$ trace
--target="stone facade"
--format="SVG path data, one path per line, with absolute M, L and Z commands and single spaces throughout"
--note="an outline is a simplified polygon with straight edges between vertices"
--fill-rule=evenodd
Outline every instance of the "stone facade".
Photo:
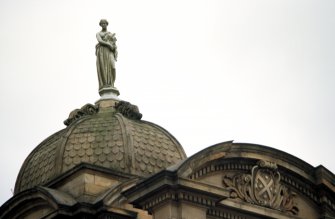
M 205 149 L 186 160 L 181 164 L 167 169 L 143 181 L 136 187 L 130 189 L 124 193 L 136 207 L 146 210 L 152 214 L 154 218 L 181 218 L 185 219 L 206 218 L 248 219 L 255 218 L 299 218 L 308 219 L 335 218 L 334 191 L 334 175 L 322 166 L 315 168 L 295 157 L 284 152 L 264 146 L 247 144 L 236 144 L 232 142 L 226 142 Z
M 94 105 L 86 105 L 80 109 L 73 111 L 65 122 L 66 128 L 49 137 L 34 149 L 23 164 L 17 179 L 14 196 L 0 207 L 0 217 L 5 219 L 22 218 L 26 219 L 55 218 L 142 219 L 268 219 L 272 218 L 289 219 L 328 219 L 335 218 L 335 175 L 322 166 L 314 167 L 289 154 L 266 146 L 226 142 L 209 147 L 188 158 L 187 159 L 182 147 L 170 133 L 155 124 L 141 120 L 142 116 L 137 107 L 127 102 L 120 102 L 116 100 L 103 100 Z

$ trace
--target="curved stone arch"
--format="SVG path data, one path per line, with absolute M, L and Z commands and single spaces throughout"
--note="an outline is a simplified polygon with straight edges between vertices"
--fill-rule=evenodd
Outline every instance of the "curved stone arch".
M 253 144 L 235 143 L 228 141 L 211 146 L 176 164 L 140 182 L 123 193 L 133 205 L 146 210 L 158 218 L 166 214 L 172 216 L 179 215 L 195 210 L 193 204 L 199 205 L 203 207 L 198 213 L 204 215 L 200 218 L 205 218 L 205 215 L 215 218 L 221 218 L 227 211 L 232 213 L 226 218 L 284 218 L 309 219 L 322 218 L 322 215 L 333 215 L 335 203 L 334 194 L 334 175 L 323 166 L 314 167 L 294 156 L 279 150 L 265 146 Z M 180 207 L 179 203 L 183 203 L 184 207 Z M 165 210 L 172 208 L 176 211 Z
M 316 215 L 319 211 L 320 205 L 326 205 L 334 210 L 334 197 L 329 193 L 326 195 L 321 195 L 325 187 L 331 190 L 335 187 L 330 184 L 334 179 L 334 175 L 323 166 L 314 167 L 302 160 L 292 155 L 274 148 L 255 144 L 235 143 L 228 141 L 211 146 L 197 153 L 175 166 L 168 168 L 169 171 L 177 172 L 178 177 L 185 178 L 227 189 L 232 192 L 231 200 L 239 200 L 246 203 L 255 204 L 264 207 L 287 212 L 290 214 L 301 216 L 298 209 L 310 209 L 309 214 Z M 261 192 L 263 191 L 255 187 L 258 177 L 262 177 L 256 172 L 268 174 L 268 179 L 272 179 L 271 184 L 273 189 L 278 190 L 277 194 L 268 193 L 274 199 L 264 200 L 269 202 L 262 202 L 260 196 L 252 195 L 253 192 Z M 265 184 L 260 186 L 271 188 L 266 183 L 270 183 L 261 178 Z M 328 199 L 327 203 L 321 199 Z M 283 199 L 286 200 L 283 205 Z
M 36 188 L 29 189 L 19 193 L 2 205 L 0 209 L 1 214 L 0 218 L 6 219 L 27 218 L 51 218 L 60 212 L 65 211 L 66 207 L 70 207 L 78 203 L 72 197 L 62 192 L 47 188 L 43 187 L 34 187 Z
M 141 179 L 142 178 L 135 178 L 119 183 L 112 187 L 102 195 L 96 200 L 97 202 L 101 200 L 102 200 L 105 206 L 115 206 L 122 203 L 127 203 L 127 199 L 126 198 L 122 193 L 124 191 L 136 185 Z
M 172 170 L 177 170 L 179 176 L 187 178 L 199 168 L 207 163 L 224 158 L 225 159 L 237 159 L 242 158 L 258 160 L 262 159 L 266 159 L 271 160 L 282 167 L 289 169 L 299 175 L 311 181 L 315 181 L 313 177 L 310 173 L 314 171 L 314 167 L 302 160 L 292 155 L 274 148 L 266 146 L 254 144 L 238 143 L 233 143 L 233 141 L 229 141 L 221 143 L 208 147 L 188 158 L 181 163 L 170 168 Z

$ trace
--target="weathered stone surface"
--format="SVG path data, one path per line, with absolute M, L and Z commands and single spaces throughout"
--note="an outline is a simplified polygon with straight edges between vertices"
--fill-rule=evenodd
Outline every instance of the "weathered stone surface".
M 79 117 L 65 129 L 53 135 L 43 142 L 28 156 L 21 169 L 15 188 L 15 193 L 19 192 L 37 185 L 42 185 L 59 175 L 69 170 L 82 163 L 86 163 L 114 170 L 117 172 L 122 172 L 139 176 L 143 176 L 152 174 L 179 161 L 184 159 L 186 155 L 178 141 L 168 132 L 162 128 L 152 123 L 140 120 L 129 119 L 125 117 L 114 108 L 115 100 L 110 100 L 111 104 L 108 104 L 108 99 L 98 104 L 99 109 L 94 108 L 94 113 Z
M 260 160 L 252 169 L 250 174 L 243 173 L 225 174 L 222 181 L 224 185 L 227 189 L 231 191 L 230 197 L 234 199 L 237 198 L 250 203 L 279 210 L 284 212 L 288 212 L 296 216 L 299 212 L 299 209 L 296 204 L 296 193 L 292 192 L 291 190 L 281 183 L 281 176 L 279 172 L 276 164 L 268 161 Z
M 69 125 L 73 122 L 79 119 L 84 116 L 96 114 L 98 110 L 98 107 L 91 104 L 86 104 L 80 109 L 73 110 L 70 114 L 68 118 L 64 122 L 64 124 L 68 126 Z
M 34 186 L 35 185 L 39 185 L 43 184 L 52 179 L 55 173 L 55 163 L 57 147 L 60 145 L 62 140 L 61 137 L 66 132 L 63 130 L 51 136 L 44 141 L 36 148 L 33 151 L 26 159 L 26 160 L 22 166 L 23 171 L 21 170 L 16 183 L 16 188 L 20 187 L 21 191 Z
M 124 101 L 119 101 L 115 106 L 116 110 L 126 117 L 130 119 L 134 119 L 139 120 L 142 118 L 142 114 L 139 111 L 138 107 L 135 105 L 133 105 L 128 102 Z
M 3 205 L 0 208 L 0 218 L 3 219 L 24 218 L 25 219 L 50 218 L 54 218 L 55 214 L 62 213 L 66 208 L 70 209 L 79 203 L 70 195 L 60 191 L 54 189 L 43 187 L 37 187 L 22 192 L 14 196 Z
M 71 176 L 60 182 L 55 186 L 57 189 L 70 195 L 79 201 L 88 202 L 92 202 L 101 194 L 120 182 L 118 178 L 112 175 L 103 174 L 97 171 L 87 170 L 88 169 L 83 169 L 76 172 Z
M 217 219 L 222 218 L 233 219 L 237 218 L 250 219 L 264 218 L 299 219 L 333 218 L 335 214 L 335 192 L 331 184 L 334 180 L 334 174 L 321 166 L 315 168 L 303 161 L 291 155 L 273 148 L 259 145 L 225 142 L 204 149 L 180 163 L 170 167 L 142 181 L 123 193 L 133 205 L 148 211 L 156 218 L 197 218 L 198 214 L 203 218 Z

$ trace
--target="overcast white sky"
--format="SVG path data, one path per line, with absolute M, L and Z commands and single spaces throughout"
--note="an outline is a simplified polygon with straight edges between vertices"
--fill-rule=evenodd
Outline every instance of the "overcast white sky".
M 0 205 L 11 197 L 11 191 L 14 187 L 16 177 L 25 158 L 45 138 L 64 127 L 63 122 L 71 111 L 88 103 L 93 103 L 99 99 L 95 57 L 96 32 L 100 31 L 99 20 L 105 17 L 109 22 L 108 30 L 117 34 L 119 52 L 116 86 L 121 92 L 120 98 L 139 106 L 144 119 L 158 124 L 170 131 L 182 144 L 188 156 L 214 144 L 229 140 L 267 145 L 287 152 L 304 160 L 314 166 L 321 164 L 335 172 L 334 145 L 333 139 L 335 127 L 335 1 L 317 0 L 313 1 L 305 0 L 242 0 L 226 1 L 222 0 L 184 1 L 92 1 L 0 0 L 0 135 L 1 139 L 0 152 Z

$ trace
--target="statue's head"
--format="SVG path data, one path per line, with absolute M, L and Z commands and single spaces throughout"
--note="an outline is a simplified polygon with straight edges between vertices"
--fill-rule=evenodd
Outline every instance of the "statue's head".
M 108 21 L 105 19 L 101 19 L 99 23 L 99 24 L 102 28 L 102 24 L 106 24 L 107 27 L 108 25 Z

